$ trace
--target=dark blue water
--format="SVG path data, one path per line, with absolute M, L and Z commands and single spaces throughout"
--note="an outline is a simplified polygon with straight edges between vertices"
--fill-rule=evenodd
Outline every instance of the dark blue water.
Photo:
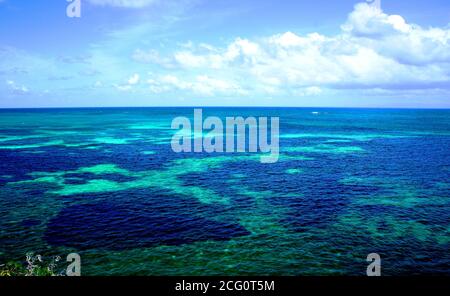
M 420 274 L 449 274 L 450 212 L 450 110 L 297 109 L 293 108 L 204 108 L 204 116 L 280 117 L 280 157 L 277 163 L 263 165 L 255 155 L 242 153 L 174 153 L 171 149 L 171 121 L 178 116 L 193 117 L 193 108 L 119 108 L 109 109 L 1 110 L 0 118 L 0 261 L 22 260 L 29 251 L 50 256 L 79 252 L 83 259 L 84 274 L 199 275 L 255 275 L 278 274 L 284 275 L 333 274 L 364 275 L 367 267 L 366 255 L 376 252 L 382 257 L 382 272 L 387 275 Z

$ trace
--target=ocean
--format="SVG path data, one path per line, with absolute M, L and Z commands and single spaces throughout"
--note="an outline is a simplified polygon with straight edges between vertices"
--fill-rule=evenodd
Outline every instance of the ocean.
M 178 116 L 193 117 L 193 108 L 91 108 L 87 109 L 0 109 L 0 262 L 23 261 L 28 251 L 48 257 L 76 252 L 82 257 L 82 275 L 366 275 L 368 253 L 377 253 L 382 258 L 382 275 L 450 274 L 450 110 L 343 109 L 321 108 L 203 108 L 204 116 L 280 117 L 279 158 L 277 163 L 261 163 L 256 153 L 174 153 L 171 148 L 171 121 Z

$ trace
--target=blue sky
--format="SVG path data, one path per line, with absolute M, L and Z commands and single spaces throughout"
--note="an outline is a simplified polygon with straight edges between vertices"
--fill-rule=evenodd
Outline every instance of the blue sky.
M 66 14 L 67 0 L 22 1 L 18 0 L 0 0 L 0 107 L 159 106 L 298 106 L 450 108 L 450 4 L 447 0 L 411 1 L 381 0 L 381 10 L 374 1 L 354 0 L 331 1 L 327 0 L 305 1 L 243 0 L 81 0 L 81 18 L 68 18 Z

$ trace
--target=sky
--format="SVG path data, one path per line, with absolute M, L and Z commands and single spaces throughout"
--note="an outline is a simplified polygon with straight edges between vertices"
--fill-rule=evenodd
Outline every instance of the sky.
M 80 0 L 81 17 L 69 18 L 66 13 L 70 0 L 0 0 L 0 108 L 47 107 L 183 106 L 287 106 L 310 107 L 450 108 L 450 2 L 446 0 L 340 0 L 129 0 Z

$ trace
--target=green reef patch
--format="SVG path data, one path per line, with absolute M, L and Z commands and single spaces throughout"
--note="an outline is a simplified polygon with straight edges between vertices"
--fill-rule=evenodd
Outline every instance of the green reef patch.
M 407 182 L 396 178 L 364 177 L 351 176 L 340 180 L 341 184 L 358 187 L 365 190 L 361 193 L 352 197 L 350 207 L 352 211 L 339 217 L 335 225 L 338 232 L 346 231 L 357 232 L 394 243 L 397 239 L 401 241 L 413 238 L 422 242 L 445 244 L 450 241 L 450 233 L 442 225 L 430 223 L 426 220 L 434 219 L 425 215 L 427 209 L 448 206 L 448 198 L 433 189 L 425 189 L 411 181 Z M 405 216 L 407 212 L 411 216 Z
M 444 197 L 440 193 L 423 189 L 413 183 L 394 179 L 396 178 L 382 178 L 370 177 L 366 178 L 356 177 L 348 177 L 340 180 L 340 183 L 351 186 L 358 186 L 373 187 L 378 189 L 378 193 L 368 195 L 368 194 L 359 196 L 354 202 L 355 203 L 363 205 L 383 205 L 409 208 L 413 208 L 418 206 L 435 205 L 444 205 L 448 204 L 448 198 Z
M 17 136 L 1 135 L 0 137 L 0 141 L 1 143 L 6 142 L 13 142 L 26 140 L 33 139 L 42 138 L 47 136 L 43 135 L 31 135 Z
M 292 175 L 296 174 L 300 174 L 304 172 L 304 170 L 295 168 L 291 168 L 293 169 L 287 169 L 285 172 L 288 174 L 292 174 Z
M 146 123 L 134 124 L 127 127 L 128 129 L 135 130 L 164 130 L 171 129 L 170 125 L 169 125 L 165 122 L 148 122 Z
M 422 242 L 445 244 L 450 241 L 449 231 L 440 227 L 427 225 L 418 221 L 412 220 L 406 220 L 400 217 L 395 216 L 391 214 L 384 214 L 377 217 L 375 216 L 365 216 L 355 213 L 350 214 L 342 215 L 334 225 L 334 229 L 337 233 L 348 232 L 354 232 L 363 234 L 367 236 L 389 241 L 394 242 L 403 238 L 414 238 Z
M 282 151 L 287 152 L 310 153 L 326 153 L 339 154 L 356 153 L 360 153 L 366 151 L 362 148 L 357 146 L 337 146 L 325 144 L 320 144 L 315 146 L 295 147 L 287 147 L 282 149 Z
M 20 149 L 31 149 L 44 147 L 53 146 L 64 145 L 64 141 L 60 140 L 53 140 L 55 141 L 50 141 L 46 142 L 33 144 L 13 145 L 6 145 L 0 146 L 0 149 L 19 150 Z
M 145 155 L 153 155 L 157 153 L 154 151 L 143 151 L 142 154 Z
M 57 189 L 50 190 L 49 193 L 65 196 L 83 194 L 112 192 L 151 187 L 163 189 L 177 194 L 190 196 L 196 198 L 203 203 L 221 203 L 225 204 L 229 203 L 229 198 L 218 194 L 214 191 L 203 187 L 187 185 L 178 177 L 192 173 L 206 173 L 213 168 L 218 168 L 224 165 L 225 163 L 247 161 L 259 161 L 261 155 L 257 154 L 252 155 L 230 156 L 225 156 L 198 158 L 191 158 L 175 160 L 168 165 L 166 169 L 134 172 L 121 168 L 114 164 L 101 164 L 93 166 L 80 168 L 76 170 L 55 172 L 35 172 L 28 174 L 35 179 L 8 183 L 12 185 L 29 184 L 52 183 Z M 98 178 L 89 180 L 82 184 L 73 184 L 66 181 L 68 175 L 90 173 L 98 176 Z M 134 180 L 121 182 L 102 178 L 102 175 L 117 174 L 132 178 Z M 301 156 L 297 157 L 284 156 L 280 158 L 280 161 L 287 160 L 303 160 L 308 159 Z
M 120 145 L 129 144 L 130 141 L 136 140 L 139 138 L 123 138 L 105 137 L 97 137 L 99 138 L 95 138 L 94 141 L 99 143 L 106 144 Z
M 323 133 L 288 133 L 286 134 L 282 134 L 279 138 L 290 139 L 295 139 L 312 138 L 317 139 L 321 138 L 336 139 L 342 140 L 363 141 L 370 141 L 376 139 L 393 139 L 402 138 L 417 137 L 414 135 L 408 135 L 404 134 L 400 135 L 380 134 L 353 134 L 347 133 L 343 134 Z

